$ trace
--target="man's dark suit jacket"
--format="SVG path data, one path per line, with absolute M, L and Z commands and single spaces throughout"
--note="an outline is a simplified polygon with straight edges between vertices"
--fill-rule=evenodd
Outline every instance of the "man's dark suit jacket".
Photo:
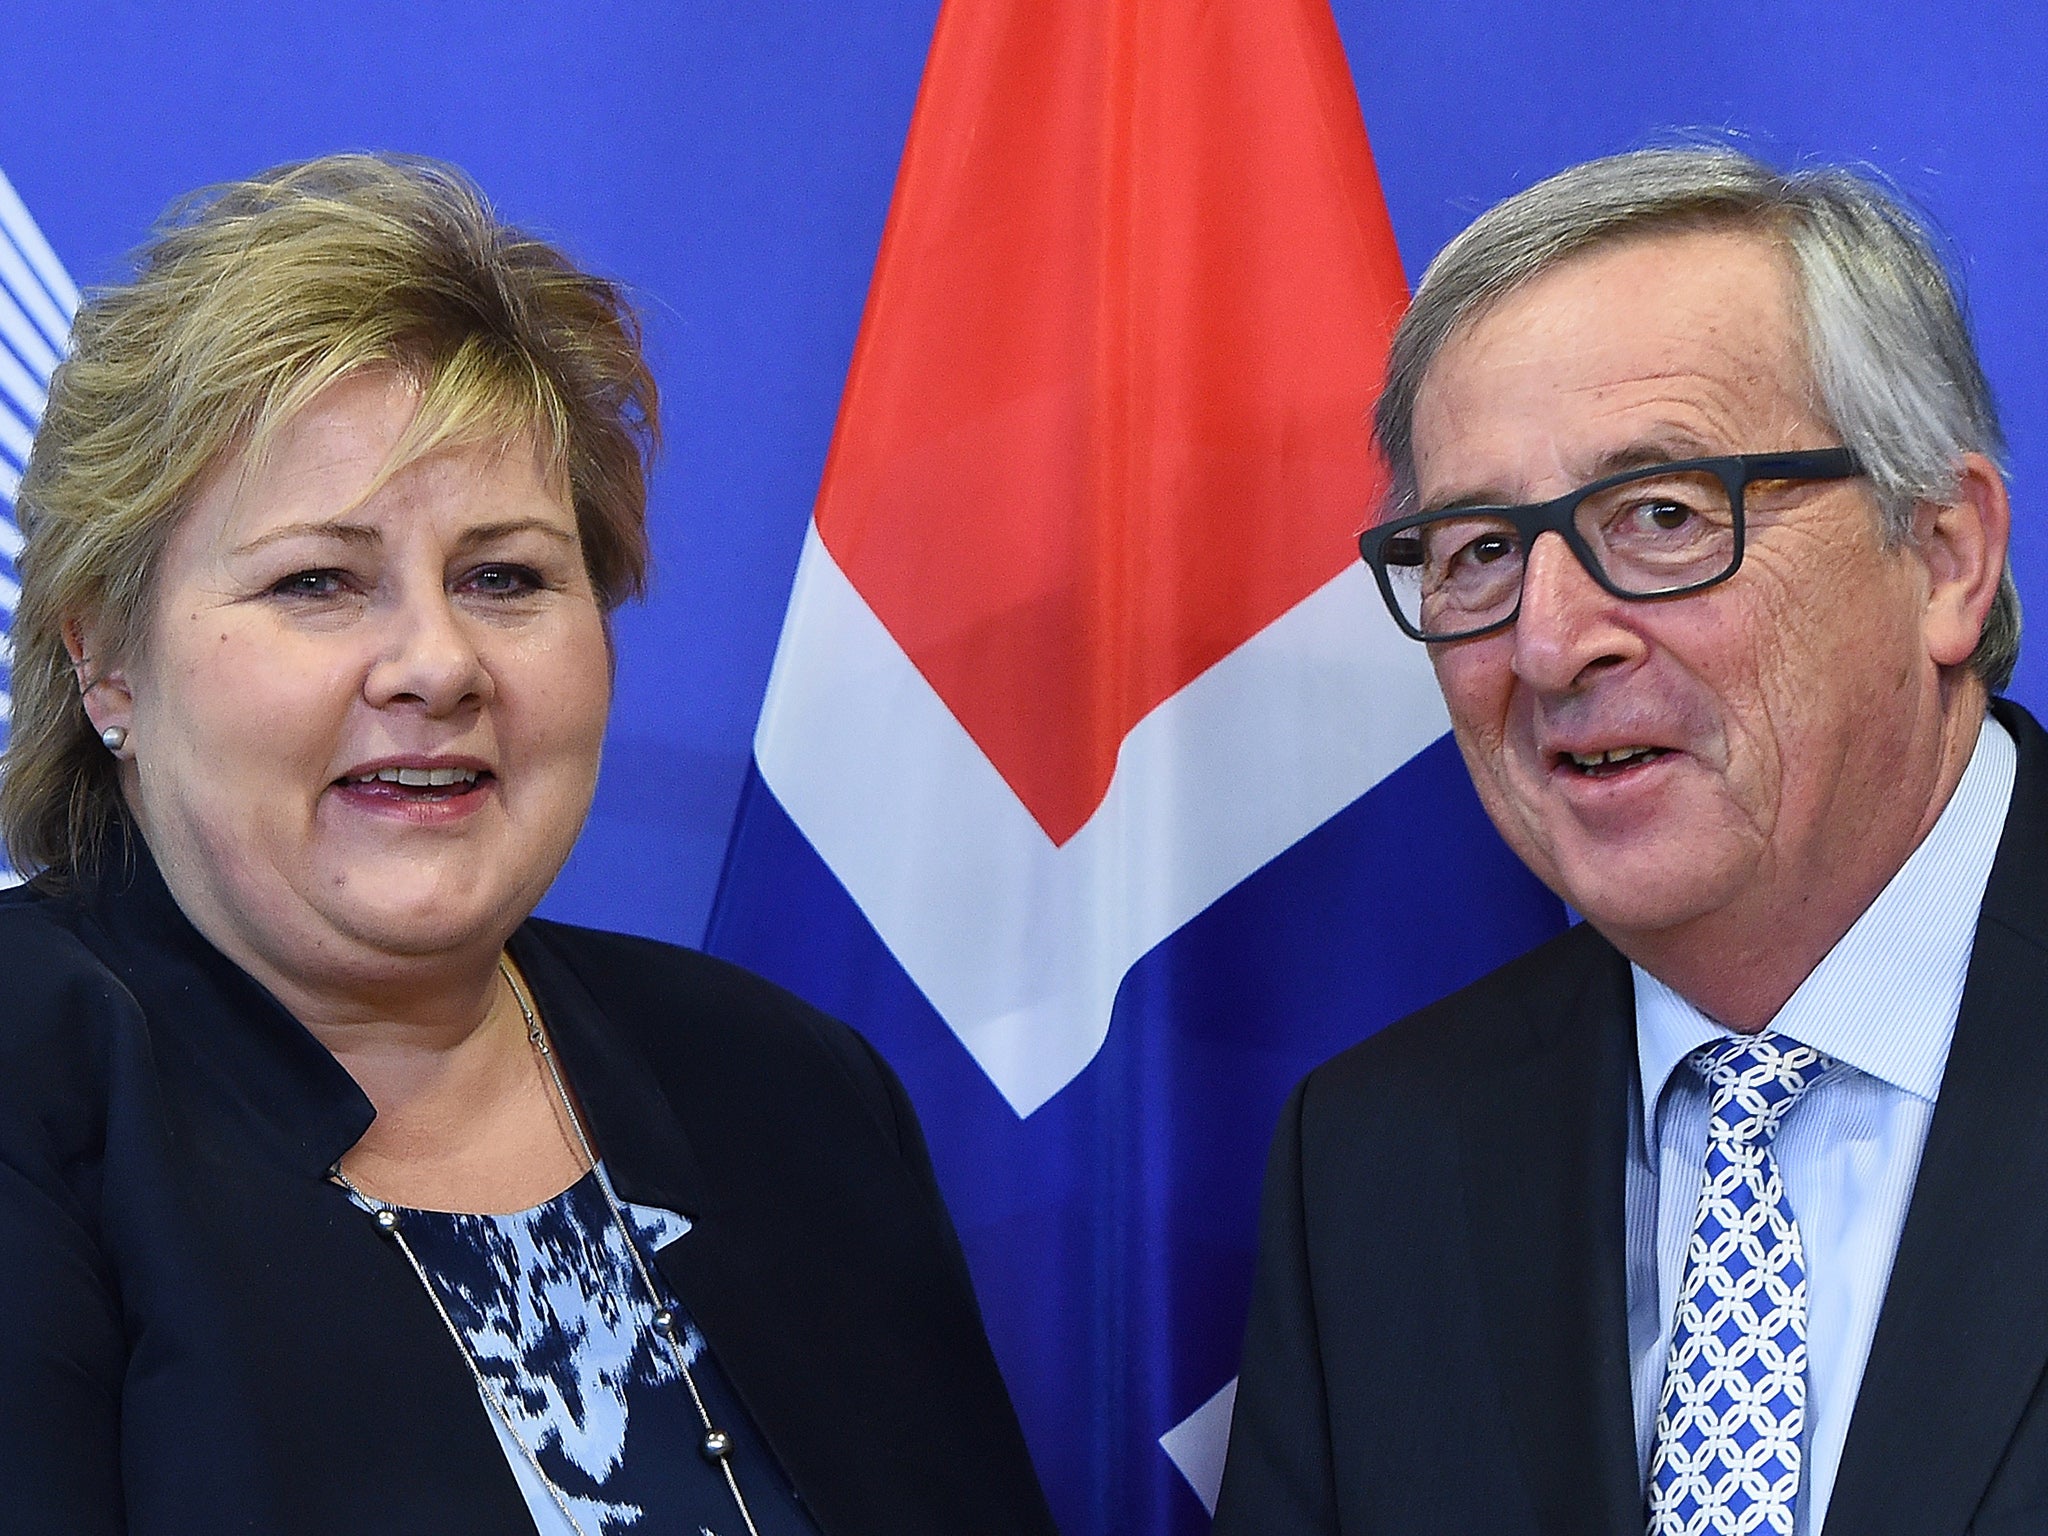
M 357 1085 L 308 1032 L 189 926 L 143 854 L 131 882 L 66 901 L 10 893 L 0 910 L 0 1532 L 56 1536 L 242 1532 L 302 1536 L 500 1536 L 534 1528 L 471 1376 L 405 1259 L 326 1176 L 373 1118 Z M 695 1226 L 657 1258 L 826 1536 L 1051 1536 L 1051 1526 L 910 1107 L 893 1075 L 855 1034 L 746 972 L 671 946 L 533 921 L 512 942 L 621 1196 L 691 1216 Z
M 1629 964 L 1584 925 L 1338 1057 L 1307 1077 L 1286 1106 L 1268 1168 L 1259 1267 L 1215 1536 L 1642 1534 L 1645 1516 L 1631 1402 L 1624 1264 L 1624 1170 L 1636 1053 Z M 2048 737 L 2023 710 L 1994 705 L 2020 746 L 2016 790 L 1980 915 L 1956 1035 L 1826 1518 L 1828 1536 L 2016 1536 L 2048 1532 L 2048 817 Z

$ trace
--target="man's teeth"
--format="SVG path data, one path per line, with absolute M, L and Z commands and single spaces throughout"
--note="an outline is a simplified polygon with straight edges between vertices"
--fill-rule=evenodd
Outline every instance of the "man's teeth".
M 1663 749 L 1652 747 L 1626 747 L 1591 754 L 1571 753 L 1565 754 L 1569 761 L 1578 768 L 1587 769 L 1639 760 L 1659 753 Z
M 479 775 L 477 770 L 462 768 L 402 768 L 392 767 L 352 778 L 349 782 L 360 783 L 381 782 L 411 787 L 442 787 L 473 784 Z

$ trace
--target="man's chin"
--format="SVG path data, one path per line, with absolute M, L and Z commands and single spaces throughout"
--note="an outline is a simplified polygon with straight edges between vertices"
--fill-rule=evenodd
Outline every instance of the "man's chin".
M 1700 861 L 1675 850 L 1646 858 L 1624 854 L 1588 854 L 1573 859 L 1568 869 L 1546 882 L 1565 904 L 1625 950 L 1629 939 L 1671 932 L 1710 914 L 1721 904 L 1704 882 Z

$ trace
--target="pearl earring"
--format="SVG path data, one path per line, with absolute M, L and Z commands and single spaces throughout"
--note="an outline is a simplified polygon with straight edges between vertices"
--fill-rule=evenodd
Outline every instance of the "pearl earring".
M 109 752 L 117 754 L 124 748 L 129 734 L 127 728 L 117 725 L 108 727 L 100 733 L 100 739 L 103 745 Z

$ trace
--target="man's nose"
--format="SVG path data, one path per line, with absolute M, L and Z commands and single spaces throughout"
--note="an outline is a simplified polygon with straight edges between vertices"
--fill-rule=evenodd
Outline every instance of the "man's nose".
M 1518 617 L 1514 625 L 1514 670 L 1526 682 L 1545 691 L 1566 692 L 1587 682 L 1592 675 L 1639 658 L 1644 648 L 1642 638 L 1622 617 L 1629 604 L 1602 588 L 1559 534 L 1548 532 L 1537 535 L 1526 556 Z
M 466 704 L 488 700 L 494 688 L 472 629 L 472 623 L 459 609 L 451 595 L 438 583 L 407 592 L 394 604 L 388 615 L 389 630 L 382 652 L 366 679 L 365 696 L 372 705 L 417 704 L 436 717 L 453 713 Z

